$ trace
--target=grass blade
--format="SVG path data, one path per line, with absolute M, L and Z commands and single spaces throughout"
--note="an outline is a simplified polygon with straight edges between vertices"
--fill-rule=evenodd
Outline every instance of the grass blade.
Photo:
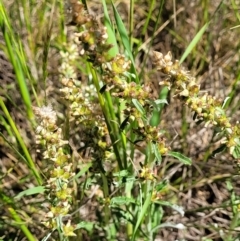
M 132 238 L 131 240 L 133 241 L 134 239 L 139 226 L 140 226 L 140 224 L 142 221 L 151 203 L 151 200 L 152 194 L 153 193 L 149 192 L 142 208 L 137 220 L 137 223 L 136 223 Z
M 14 122 L 3 101 L 1 97 L 0 99 L 0 106 L 2 109 L 5 115 L 7 120 L 13 131 L 17 140 L 18 140 L 19 144 L 22 149 L 27 161 L 27 163 L 29 167 L 33 173 L 39 185 L 40 184 L 42 183 L 42 181 L 38 171 L 37 170 L 35 166 L 34 162 L 31 157 L 27 148 L 19 132 L 17 127 Z
M 195 36 L 188 46 L 181 58 L 180 61 L 180 63 L 184 63 L 183 62 L 186 58 L 191 52 L 197 44 L 201 39 L 209 24 L 209 22 L 205 24 L 199 31 Z
M 16 79 L 18 83 L 22 98 L 26 108 L 28 117 L 31 119 L 34 117 L 31 106 L 31 100 L 28 88 L 26 83 L 24 70 L 27 70 L 26 66 L 26 62 L 25 57 L 21 51 L 20 45 L 20 41 L 17 42 L 15 39 L 17 39 L 12 30 L 11 24 L 7 16 L 6 11 L 2 3 L 0 3 L 0 25 L 5 41 L 9 57 L 14 69 L 16 77 Z
M 107 8 L 106 1 L 104 0 L 102 0 L 103 7 L 104 13 L 104 24 L 107 29 L 108 37 L 108 43 L 113 45 L 113 46 L 109 51 L 109 57 L 113 57 L 117 55 L 119 52 L 117 43 L 114 31 L 113 26 L 110 19 Z
M 139 83 L 138 75 L 136 69 L 135 70 L 134 59 L 132 53 L 131 46 L 127 31 L 119 14 L 112 1 L 113 12 L 114 10 L 114 15 L 117 27 L 117 29 L 119 33 L 124 47 L 127 52 L 128 55 L 132 63 L 132 70 L 135 75 L 135 82 L 138 83 Z

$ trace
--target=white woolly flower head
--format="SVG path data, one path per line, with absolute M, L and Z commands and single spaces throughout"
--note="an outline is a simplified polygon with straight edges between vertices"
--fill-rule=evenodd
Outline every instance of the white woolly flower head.
M 57 117 L 56 112 L 53 110 L 51 105 L 47 106 L 37 107 L 35 107 L 33 109 L 36 115 L 43 120 L 47 120 L 52 123 L 56 123 Z

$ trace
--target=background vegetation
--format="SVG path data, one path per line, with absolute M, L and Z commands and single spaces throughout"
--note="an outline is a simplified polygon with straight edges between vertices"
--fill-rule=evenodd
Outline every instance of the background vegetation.
M 0 24 L 1 28 L 0 43 L 0 178 L 0 240 L 206 240 L 240 240 L 239 217 L 239 144 L 239 114 L 240 44 L 239 40 L 240 28 L 240 1 L 154 1 L 83 1 L 83 5 L 73 0 L 66 1 L 2 0 L 0 4 Z M 157 58 L 153 51 L 163 52 L 163 56 Z M 199 101 L 195 109 L 193 99 Z M 160 84 L 165 81 L 169 88 Z M 169 50 L 173 57 L 171 62 Z

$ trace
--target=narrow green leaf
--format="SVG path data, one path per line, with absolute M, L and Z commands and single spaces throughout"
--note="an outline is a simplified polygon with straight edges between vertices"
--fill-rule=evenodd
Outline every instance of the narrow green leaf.
M 28 241 L 36 241 L 37 239 L 28 228 L 28 224 L 27 226 L 26 221 L 23 221 L 16 210 L 10 207 L 9 206 L 8 210 L 12 217 L 15 221 L 15 224 L 18 225 L 18 226 L 21 230 L 25 236 Z
M 126 170 L 122 170 L 122 171 L 114 173 L 113 172 L 113 176 L 118 177 L 124 177 L 128 176 L 129 172 Z
M 14 205 L 14 199 L 13 201 L 12 197 L 10 197 L 4 193 L 3 192 L 2 190 L 0 193 L 0 199 L 2 204 L 5 203 L 3 204 Z
M 152 192 L 149 192 L 147 197 L 145 201 L 141 211 L 138 217 L 137 222 L 135 226 L 132 238 L 132 241 L 135 240 L 135 235 L 143 219 L 145 214 L 146 214 L 149 207 L 151 203 Z
M 117 218 L 123 219 L 127 221 L 132 223 L 133 225 L 133 217 L 131 213 L 130 212 L 126 212 L 126 210 L 124 209 L 119 208 L 121 207 L 113 207 L 112 209 L 114 213 L 117 213 L 115 214 L 119 217 Z
M 177 159 L 181 162 L 186 165 L 191 165 L 192 162 L 190 158 L 187 157 L 180 153 L 176 152 L 170 152 L 172 151 L 168 152 L 168 155 L 173 157 Z
M 48 233 L 41 241 L 46 241 L 51 237 L 52 233 L 52 232 Z
M 85 221 L 81 222 L 77 224 L 75 230 L 80 229 L 85 229 L 90 232 L 94 229 L 93 228 L 94 224 L 92 222 L 88 222 Z
M 0 2 L 0 27 L 3 33 L 3 36 L 6 44 L 6 48 L 16 76 L 16 80 L 18 83 L 21 94 L 22 97 L 27 111 L 28 117 L 33 118 L 33 114 L 31 106 L 31 100 L 29 90 L 27 85 L 25 76 L 30 74 L 24 72 L 28 71 L 26 65 L 26 60 L 24 55 L 24 51 L 22 50 L 21 43 L 17 36 L 15 36 L 14 32 L 4 6 Z
M 163 108 L 161 107 L 164 106 L 164 104 L 168 104 L 167 100 L 165 99 L 158 99 L 154 101 L 153 100 L 152 104 L 155 110 L 159 111 Z
M 235 146 L 232 152 L 233 157 L 237 159 L 240 158 L 240 144 L 239 146 Z
M 119 32 L 122 42 L 123 45 L 132 63 L 132 70 L 135 75 L 135 79 L 136 83 L 139 83 L 139 81 L 136 69 L 134 63 L 134 58 L 132 53 L 131 46 L 127 31 L 119 14 L 112 1 L 113 0 L 111 0 L 113 11 L 114 11 L 114 15 L 118 32 Z
M 118 31 L 122 40 L 122 42 L 133 64 L 134 61 L 132 53 L 129 39 L 127 31 L 121 18 L 112 1 L 112 6 L 114 13 L 114 15 Z
M 151 148 L 154 154 L 156 160 L 158 164 L 160 164 L 162 160 L 162 157 L 156 144 L 152 143 L 151 144 Z
M 226 182 L 226 186 L 228 191 L 231 192 L 233 191 L 233 187 L 232 183 L 228 180 Z
M 110 58 L 116 56 L 119 52 L 117 43 L 114 31 L 114 29 L 111 22 L 108 12 L 106 2 L 105 0 L 102 0 L 104 15 L 104 24 L 107 29 L 108 37 L 107 43 L 108 41 L 108 43 L 113 45 L 113 47 L 108 51 L 109 55 Z
M 174 223 L 166 222 L 164 223 L 159 225 L 151 230 L 153 232 L 154 232 L 158 229 L 163 228 L 173 228 L 182 230 L 187 228 L 181 223 L 176 224 Z
M 157 184 L 155 188 L 157 192 L 162 191 L 164 190 L 162 189 L 166 189 L 168 186 L 168 181 L 167 180 L 163 180 L 161 183 Z
M 232 98 L 228 97 L 230 96 L 226 97 L 223 104 L 222 103 L 222 108 L 225 109 L 225 107 L 226 107 L 228 102 L 230 101 L 228 100 Z
M 110 202 L 111 207 L 113 205 L 126 205 L 130 203 L 136 203 L 136 202 L 134 198 L 130 198 L 125 196 L 120 196 L 116 197 L 113 197 Z
M 200 40 L 202 36 L 206 30 L 209 24 L 209 22 L 205 24 L 199 31 L 195 36 L 188 46 L 181 58 L 179 62 L 182 63 L 191 52 L 193 49 L 197 44 Z
M 74 176 L 72 180 L 75 180 L 82 176 L 83 174 L 87 172 L 92 165 L 92 163 L 87 163 L 89 164 L 84 165 L 78 173 Z
M 156 126 L 160 123 L 161 115 L 163 109 L 165 105 L 164 103 L 160 104 L 159 104 L 157 108 L 159 109 L 154 110 L 153 115 L 150 122 L 152 126 Z M 169 91 L 168 87 L 163 87 L 163 88 L 160 93 L 159 96 L 159 100 L 166 100 L 168 95 Z
M 20 134 L 18 129 L 7 108 L 3 100 L 0 95 L 0 107 L 5 115 L 6 118 L 14 133 L 25 155 L 27 162 L 28 165 L 32 171 L 35 177 L 38 182 L 38 184 L 42 184 L 42 180 L 40 175 L 38 171 L 32 158 L 31 157 L 27 147 L 26 146 L 24 141 Z
M 223 0 L 218 4 L 218 5 L 216 9 L 212 15 L 210 21 L 207 22 L 198 32 L 188 46 L 181 58 L 179 62 L 181 63 L 179 64 L 183 63 L 183 62 L 190 53 L 200 40 L 202 37 L 204 33 L 208 27 L 211 21 L 214 17 L 215 15 L 219 10 L 223 4 Z
M 182 215 L 180 216 L 184 216 L 185 213 L 183 207 L 181 206 L 179 206 L 170 202 L 166 201 L 158 201 L 155 203 L 157 203 L 163 206 L 166 206 L 170 207 L 176 211 Z
M 16 196 L 15 195 L 15 199 L 20 199 L 24 196 L 27 196 L 36 194 L 43 193 L 45 191 L 45 187 L 43 186 L 39 186 L 31 188 L 30 188 L 21 192 Z
M 145 111 L 143 107 L 140 102 L 136 99 L 132 99 L 132 101 L 134 105 L 141 114 L 145 116 Z

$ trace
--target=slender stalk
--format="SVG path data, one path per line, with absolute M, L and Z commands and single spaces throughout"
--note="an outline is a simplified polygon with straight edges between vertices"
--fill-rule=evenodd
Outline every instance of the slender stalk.
M 131 0 L 130 3 L 130 7 L 129 22 L 129 39 L 131 50 L 132 48 L 132 44 L 133 40 L 132 42 L 133 37 L 134 21 L 134 15 L 133 17 L 134 13 L 134 0 Z
M 116 132 L 116 127 L 113 126 L 117 124 L 114 121 L 115 117 L 113 117 L 113 108 L 110 109 L 112 110 L 109 110 L 108 106 L 107 106 L 102 94 L 100 92 L 100 88 L 98 78 L 96 73 L 92 66 L 91 68 L 90 66 L 91 73 L 93 77 L 93 82 L 97 91 L 99 102 L 101 106 L 106 122 L 109 132 L 110 137 L 112 142 L 115 154 L 117 159 L 118 165 L 120 170 L 123 170 L 123 166 L 121 160 L 120 154 L 118 148 L 117 141 L 118 143 L 118 135 Z M 108 92 L 107 98 L 108 104 L 112 107 L 112 103 L 111 100 L 110 95 Z
M 36 237 L 34 237 L 25 224 L 24 221 L 22 221 L 20 217 L 17 213 L 13 208 L 8 208 L 8 210 L 17 224 L 15 225 L 18 225 L 29 241 L 33 241 L 37 240 Z
M 109 198 L 109 194 L 108 183 L 107 179 L 104 173 L 102 172 L 101 171 L 101 175 L 103 183 L 103 190 L 104 196 L 105 198 Z M 110 215 L 110 209 L 108 204 L 107 203 L 104 207 L 104 220 L 105 224 L 108 224 L 109 223 Z
M 38 170 L 37 170 L 33 161 L 23 140 L 19 132 L 17 127 L 14 122 L 3 101 L 1 97 L 0 99 L 0 105 L 11 127 L 12 128 L 17 140 L 18 140 L 19 144 L 22 149 L 27 161 L 27 163 L 33 174 L 38 184 L 40 185 L 42 184 L 42 180 L 40 175 L 39 174 Z

